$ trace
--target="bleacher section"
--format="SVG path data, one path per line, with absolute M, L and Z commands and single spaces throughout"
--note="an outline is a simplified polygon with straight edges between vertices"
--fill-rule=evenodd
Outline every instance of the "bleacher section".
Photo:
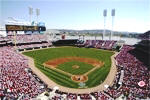
M 110 40 L 112 41 L 108 40 L 86 40 L 84 43 L 76 45 L 79 47 L 83 47 L 92 48 L 103 49 L 112 50 L 113 48 L 113 47 L 117 41 Z

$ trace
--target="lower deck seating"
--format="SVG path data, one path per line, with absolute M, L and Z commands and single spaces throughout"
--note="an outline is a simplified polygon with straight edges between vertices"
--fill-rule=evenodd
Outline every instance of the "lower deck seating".
M 39 94 L 43 92 L 44 92 L 46 84 L 40 82 L 36 80 L 36 76 L 35 78 L 30 71 L 30 73 L 26 70 L 29 68 L 28 65 L 28 60 L 24 58 L 21 54 L 15 52 L 13 48 L 11 47 L 4 47 L 0 48 L 0 97 L 4 99 L 9 98 L 9 99 L 14 100 L 16 99 L 22 95 L 24 99 L 27 98 L 29 99 L 35 97 Z

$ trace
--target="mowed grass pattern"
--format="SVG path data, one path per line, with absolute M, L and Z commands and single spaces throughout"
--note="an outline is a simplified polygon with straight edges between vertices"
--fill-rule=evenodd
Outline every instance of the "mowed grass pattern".
M 104 81 L 108 74 L 111 66 L 111 61 L 110 57 L 114 54 L 113 52 L 97 49 L 90 48 L 86 48 L 68 47 L 61 47 L 57 48 L 51 48 L 39 50 L 26 52 L 22 53 L 33 58 L 36 66 L 40 70 L 52 80 L 58 84 L 66 87 L 73 88 L 78 88 L 78 83 L 72 81 L 70 77 L 64 74 L 48 68 L 44 68 L 44 67 L 42 64 L 47 61 L 55 58 L 66 57 L 70 56 L 90 58 L 94 58 L 96 59 L 104 62 L 104 65 L 101 67 L 92 72 L 88 75 L 88 79 L 89 79 L 86 83 L 87 87 L 93 87 L 98 85 L 102 82 Z M 87 70 L 82 72 L 76 70 L 72 71 L 70 71 L 70 70 L 74 70 L 70 67 L 71 68 L 67 67 L 62 68 L 60 67 L 64 65 L 62 63 L 62 65 L 58 67 L 65 71 L 68 70 L 67 72 L 78 74 L 77 73 L 81 74 L 85 73 L 85 72 L 90 70 L 91 67 L 92 69 L 92 64 L 90 68 L 90 65 L 88 70 L 88 68 L 84 66 L 82 70 Z M 74 64 L 71 64 L 72 65 L 78 63 L 79 65 L 83 65 L 79 62 L 71 62 Z M 71 63 L 67 63 L 69 66 L 70 64 Z
M 62 64 L 58 65 L 58 67 L 57 68 L 69 73 L 73 74 L 74 75 L 81 75 L 87 72 L 93 68 L 95 67 L 89 64 L 87 64 L 83 62 L 76 61 L 72 61 L 70 62 L 66 62 Z M 75 68 L 71 67 L 74 66 L 75 65 L 79 66 L 79 68 Z

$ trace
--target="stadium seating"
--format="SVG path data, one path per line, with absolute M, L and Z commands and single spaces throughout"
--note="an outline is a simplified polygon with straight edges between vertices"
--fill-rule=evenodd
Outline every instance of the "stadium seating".
M 150 80 L 149 78 L 150 72 L 146 66 L 129 51 L 131 51 L 135 49 L 135 47 L 128 45 L 124 45 L 121 49 L 118 55 L 115 57 L 116 61 L 117 68 L 117 72 L 116 76 L 114 80 L 113 86 L 109 86 L 106 90 L 102 91 L 98 91 L 87 94 L 66 93 L 59 90 L 55 91 L 55 96 L 52 97 L 53 100 L 60 100 L 65 97 L 62 95 L 66 95 L 67 100 L 76 100 L 79 98 L 83 100 L 92 100 L 91 94 L 96 100 L 108 100 L 115 99 L 121 96 L 125 96 L 127 100 L 145 99 L 149 99 L 150 97 Z M 11 40 L 12 42 L 14 37 L 10 36 L 11 37 L 0 37 L 0 41 L 5 41 L 6 45 L 2 47 L 0 47 L 0 99 L 9 100 L 14 100 L 19 98 L 21 100 L 28 100 L 32 98 L 35 98 L 42 93 L 46 91 L 51 92 L 52 92 L 53 89 L 47 87 L 47 85 L 30 69 L 28 64 L 28 60 L 24 58 L 21 54 L 16 52 L 12 46 L 7 46 L 7 42 Z M 34 49 L 43 47 L 52 46 L 51 41 L 48 41 L 45 36 L 39 35 L 19 35 L 15 38 L 17 38 L 18 42 L 17 48 L 20 49 L 35 48 Z M 117 41 L 99 40 L 86 40 L 84 44 L 79 44 L 85 47 L 90 47 L 100 49 L 104 49 L 111 50 L 116 42 Z M 141 87 L 137 83 L 141 81 L 145 81 L 145 86 Z
M 118 66 L 121 66 L 122 67 L 124 71 L 124 75 L 123 80 L 122 88 L 126 88 L 127 89 L 122 89 L 122 93 L 124 91 L 129 95 L 129 99 L 131 95 L 131 98 L 137 98 L 135 97 L 141 98 L 145 98 L 150 97 L 150 94 L 149 89 L 150 91 L 149 77 L 150 71 L 148 71 L 147 67 L 143 65 L 143 63 L 141 62 L 128 52 L 133 49 L 134 49 L 134 47 L 126 45 L 124 45 L 120 53 L 116 56 L 116 60 L 118 64 Z M 147 84 L 143 87 L 138 86 L 139 81 L 143 81 Z
M 94 48 L 101 49 L 113 50 L 112 49 L 113 47 L 117 41 L 113 41 L 112 39 L 112 41 L 108 40 L 87 40 L 82 44 L 77 45 L 80 47 Z
M 26 50 L 31 49 L 44 48 L 52 46 L 52 43 L 49 39 L 48 40 L 46 35 L 34 34 L 27 35 L 21 34 L 22 35 L 10 36 L 4 37 L 0 37 L 0 47 L 5 46 L 9 46 L 7 45 L 14 46 L 14 44 L 15 46 L 14 41 L 16 41 L 16 44 L 18 50 L 21 51 L 25 50 L 26 48 Z
M 32 98 L 38 95 L 38 94 L 43 92 L 46 85 L 42 82 L 41 84 L 38 80 L 37 82 L 36 77 L 38 76 L 33 76 L 33 73 L 27 71 L 28 67 L 28 63 L 27 59 L 26 59 L 20 54 L 15 52 L 13 48 L 11 47 L 4 47 L 0 48 L 0 75 L 0 94 L 1 98 L 8 100 L 7 99 L 9 98 L 14 100 L 15 99 L 22 95 L 23 97 L 21 98 Z M 40 87 L 43 86 L 45 86 L 44 87 Z
M 144 34 L 140 34 L 139 37 L 140 39 L 145 40 L 150 40 L 150 31 L 145 32 Z
M 133 46 L 136 48 L 132 49 L 134 50 L 128 51 L 133 55 L 139 60 L 145 64 L 143 65 L 146 65 L 150 71 L 150 63 L 149 59 L 150 55 L 150 40 L 143 40 L 141 41 L 137 44 Z
M 22 34 L 24 35 L 21 34 L 20 35 L 12 36 L 8 36 L 9 39 L 12 40 L 16 39 L 17 44 L 26 43 L 33 43 L 38 42 L 47 41 L 47 37 L 45 35 L 35 34 L 26 35 Z

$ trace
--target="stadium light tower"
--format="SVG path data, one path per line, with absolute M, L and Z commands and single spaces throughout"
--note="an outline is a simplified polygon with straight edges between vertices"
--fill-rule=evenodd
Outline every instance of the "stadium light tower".
M 38 17 L 40 14 L 40 9 L 37 8 L 36 11 L 37 21 L 37 25 L 38 23 Z
M 102 40 L 104 40 L 104 36 L 106 31 L 105 29 L 106 19 L 107 13 L 107 9 L 104 9 L 103 13 L 104 19 L 104 28 L 102 38 Z
M 113 33 L 114 21 L 115 13 L 115 9 L 112 9 L 111 13 L 112 19 L 112 27 L 110 36 L 109 40 L 113 39 L 112 38 Z
M 29 17 L 30 25 L 32 21 L 33 9 L 30 5 L 29 10 L 29 15 L 30 19 Z

